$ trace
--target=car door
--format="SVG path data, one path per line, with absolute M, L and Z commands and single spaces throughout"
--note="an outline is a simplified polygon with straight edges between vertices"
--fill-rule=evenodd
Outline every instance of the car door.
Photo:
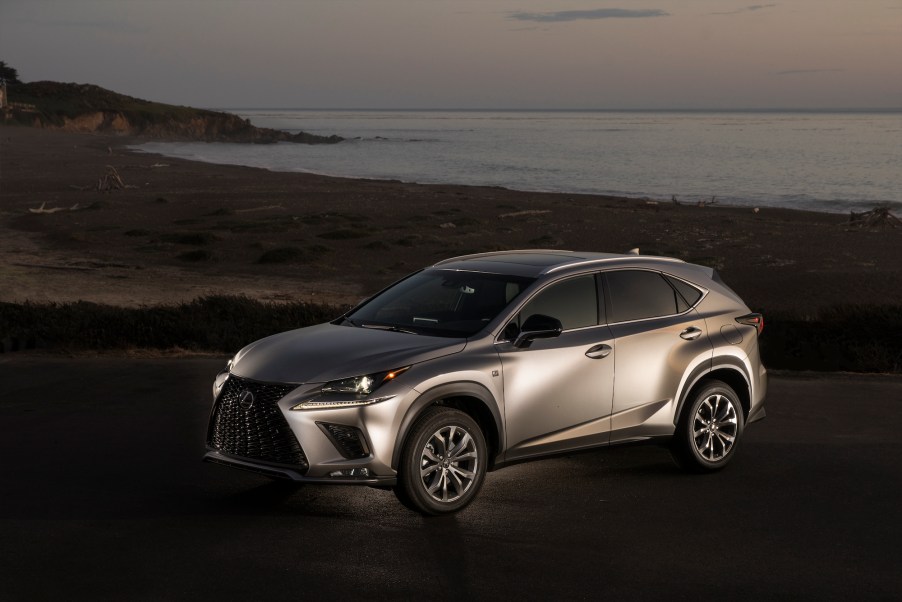
M 551 284 L 532 297 L 511 321 L 496 346 L 502 363 L 507 450 L 505 460 L 516 459 L 553 451 L 604 444 L 608 442 L 613 390 L 613 343 L 610 331 L 599 317 L 605 311 L 599 302 L 600 282 L 591 274 L 566 279 Z M 518 348 L 512 343 L 520 325 L 532 314 L 548 315 L 561 321 L 564 330 L 558 337 L 535 339 L 529 347 Z
M 616 348 L 616 375 L 611 423 L 611 443 L 672 434 L 677 392 L 684 377 L 696 366 L 711 360 L 713 350 L 705 322 L 663 274 L 648 270 L 617 270 L 604 273 L 609 303 L 609 324 Z

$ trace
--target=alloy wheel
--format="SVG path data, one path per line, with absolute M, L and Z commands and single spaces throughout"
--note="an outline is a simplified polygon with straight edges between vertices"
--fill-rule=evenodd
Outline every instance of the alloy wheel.
M 477 477 L 479 465 L 478 449 L 474 439 L 466 429 L 455 425 L 446 425 L 435 431 L 428 439 L 422 451 L 420 461 L 420 478 L 427 493 L 433 500 L 444 503 L 456 501 L 470 489 Z
M 727 397 L 718 393 L 709 396 L 700 403 L 693 420 L 693 439 L 697 452 L 705 459 L 711 462 L 718 462 L 727 456 L 736 441 L 739 427 L 736 409 L 732 401 Z

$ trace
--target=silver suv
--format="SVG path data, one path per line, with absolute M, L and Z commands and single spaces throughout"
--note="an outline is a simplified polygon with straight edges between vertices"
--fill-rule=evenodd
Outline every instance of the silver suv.
M 664 257 L 538 250 L 471 255 L 445 260 L 400 280 L 332 322 L 270 336 L 243 348 L 215 379 L 205 460 L 299 482 L 357 484 L 393 488 L 402 503 L 427 515 L 458 511 L 474 499 L 488 471 L 529 458 L 620 443 L 650 440 L 667 442 L 677 463 L 688 471 L 720 470 L 734 455 L 745 425 L 765 416 L 766 372 L 759 359 L 758 338 L 764 323 L 711 269 Z

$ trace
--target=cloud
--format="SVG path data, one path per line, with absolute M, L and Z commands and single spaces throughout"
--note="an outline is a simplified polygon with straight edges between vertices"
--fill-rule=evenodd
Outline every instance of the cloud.
M 538 13 L 522 12 L 509 13 L 509 18 L 515 20 L 546 23 L 553 22 L 565 22 L 583 20 L 591 20 L 625 18 L 644 18 L 664 16 L 669 16 L 668 12 L 658 9 L 630 9 L 606 8 L 591 10 L 576 10 Z
M 813 74 L 822 73 L 835 73 L 844 72 L 844 69 L 830 68 L 832 69 L 797 69 L 778 71 L 773 74 L 780 76 Z
M 758 4 L 754 5 L 751 5 L 737 9 L 732 11 L 720 12 L 713 12 L 708 14 L 715 15 L 733 15 L 745 13 L 758 11 L 771 8 L 775 8 L 778 4 Z

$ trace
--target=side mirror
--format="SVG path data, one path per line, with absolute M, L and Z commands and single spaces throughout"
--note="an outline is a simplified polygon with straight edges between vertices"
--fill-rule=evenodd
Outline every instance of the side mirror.
M 522 348 L 528 348 L 533 340 L 540 338 L 553 338 L 559 336 L 563 330 L 562 323 L 557 319 L 546 315 L 538 314 L 533 314 L 524 322 L 520 332 L 513 343 L 515 347 Z

